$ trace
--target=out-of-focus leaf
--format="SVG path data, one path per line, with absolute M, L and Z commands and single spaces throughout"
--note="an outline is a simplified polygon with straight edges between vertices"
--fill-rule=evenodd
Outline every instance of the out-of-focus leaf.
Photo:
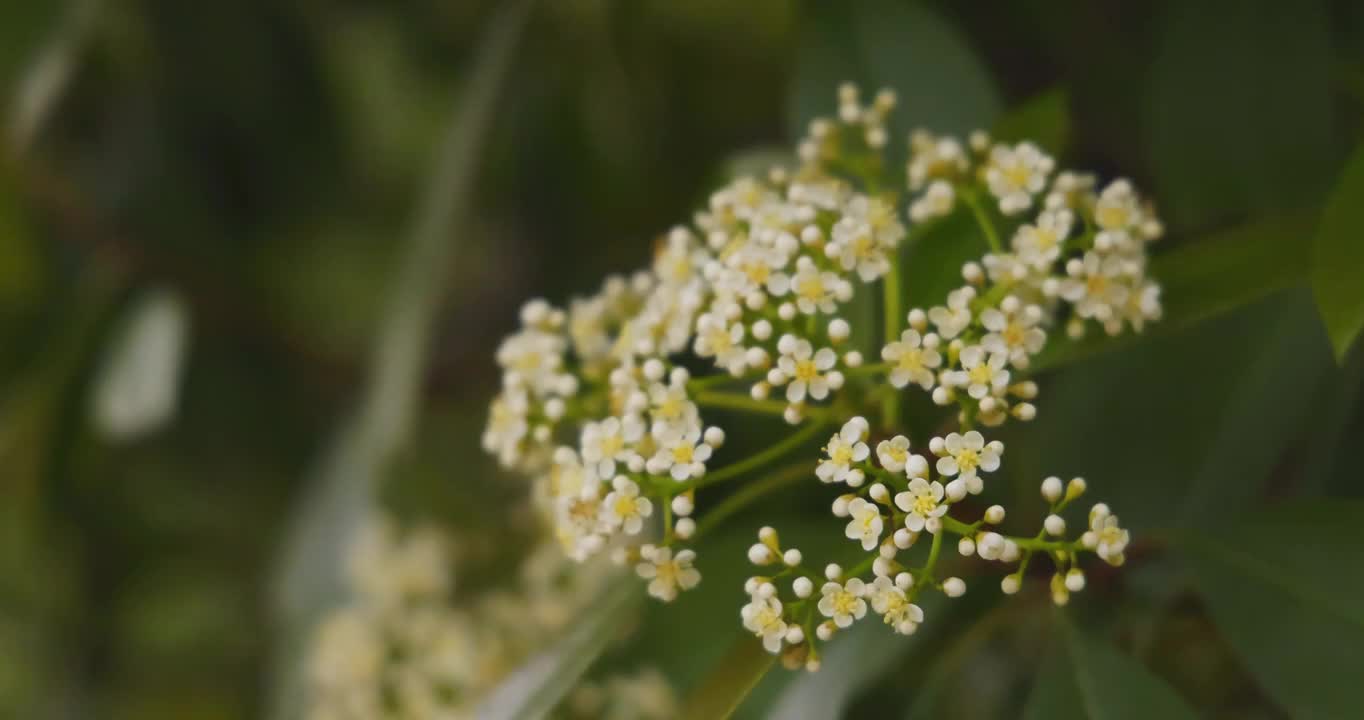
M 1058 624 L 1063 626 L 1073 679 L 1078 693 L 1050 690 L 1051 697 L 1061 702 L 1072 701 L 1078 697 L 1082 702 L 1083 716 L 1075 708 L 1058 706 L 1049 717 L 1086 716 L 1093 720 L 1150 720 L 1155 717 L 1164 720 L 1193 720 L 1198 717 L 1176 691 L 1134 659 L 1120 652 L 1107 641 L 1086 635 L 1058 615 Z
M 726 655 L 692 693 L 684 709 L 684 717 L 690 720 L 723 720 L 731 716 L 748 694 L 774 664 L 776 656 L 767 652 L 755 638 L 743 637 L 734 644 Z
M 815 673 L 802 673 L 791 682 L 768 710 L 765 716 L 799 720 L 841 717 L 856 694 L 905 654 L 916 640 L 896 633 L 876 617 L 868 617 L 827 645 L 822 658 L 821 669 Z
M 91 410 L 96 427 L 111 440 L 132 440 L 157 430 L 171 420 L 175 413 L 182 365 L 188 341 L 189 321 L 187 309 L 177 295 L 168 290 L 153 290 L 129 308 L 122 327 L 112 339 L 91 396 Z
M 504 79 L 509 72 L 531 0 L 522 0 L 503 6 L 473 56 L 475 60 L 435 162 L 432 175 L 418 209 L 385 307 L 384 323 L 376 339 L 370 375 L 360 407 L 343 425 L 317 466 L 301 499 L 276 578 L 276 618 L 283 636 L 276 660 L 281 672 L 273 704 L 276 717 L 289 718 L 301 716 L 301 655 L 311 627 L 321 612 L 344 598 L 343 559 L 370 507 L 381 470 L 410 437 L 427 356 L 432 322 L 454 254 L 452 237 L 461 226 L 472 201 L 471 190 Z
M 1050 339 L 1048 346 L 1032 365 L 1035 372 L 1066 365 L 1096 354 L 1144 341 L 1152 337 L 1181 331 L 1209 319 L 1261 299 L 1277 291 L 1304 283 L 1308 270 L 1308 256 L 1301 247 L 1301 239 L 1309 235 L 1314 221 L 1310 213 L 1295 213 L 1256 222 L 1217 233 L 1154 256 L 1150 273 L 1161 285 L 1163 317 L 1140 333 L 1128 333 L 1113 339 L 1096 330 L 1078 341 L 1058 335 Z
M 841 82 L 856 81 L 868 94 L 884 87 L 896 90 L 899 103 L 889 126 L 891 138 L 902 138 L 911 127 L 925 127 L 938 132 L 963 132 L 989 126 L 1000 110 L 999 94 L 986 66 L 957 29 L 925 5 L 884 0 L 868 0 L 857 3 L 811 3 L 801 42 L 790 109 L 790 132 L 799 137 L 813 117 L 832 115 L 836 106 L 835 91 Z
M 1008 142 L 1033 141 L 1053 156 L 1059 156 L 1066 151 L 1070 136 L 1069 95 L 1064 88 L 1058 86 L 1034 96 L 1001 116 L 994 126 L 993 135 L 998 140 Z
M 34 138 L 69 82 L 95 24 L 99 8 L 99 0 L 73 0 L 65 9 L 65 17 L 21 74 L 20 81 L 14 91 L 7 122 L 8 140 L 11 146 L 20 152 L 24 151 Z M 60 5 L 55 2 L 39 4 Z
M 1252 211 L 1282 210 L 1319 196 L 1337 156 L 1332 97 L 1332 33 L 1326 3 L 1311 0 L 1288 4 L 1255 0 L 1248 2 L 1171 2 L 1157 29 L 1162 37 L 1149 76 L 1148 111 L 1149 143 L 1160 206 L 1169 223 L 1176 228 L 1197 227 Z
M 640 600 L 640 583 L 634 577 L 624 577 L 609 585 L 600 601 L 591 604 L 586 611 L 576 619 L 571 629 L 551 647 L 533 657 L 504 679 L 479 706 L 477 713 L 478 720 L 529 720 L 547 716 L 600 655 L 615 636 L 613 632 L 621 616 Z
M 1023 720 L 1088 720 L 1089 715 L 1085 712 L 1084 699 L 1075 681 L 1075 669 L 1065 647 L 1059 643 L 1052 643 L 1038 671 L 1022 715 Z
M 1364 145 L 1354 152 L 1328 202 L 1317 230 L 1312 257 L 1311 280 L 1318 308 L 1327 328 L 1337 359 L 1341 362 L 1364 326 L 1364 201 Z
M 1338 500 L 1305 505 L 1279 506 L 1234 525 L 1178 535 L 1178 546 L 1192 570 L 1191 576 L 1220 632 L 1271 696 L 1297 719 L 1354 717 L 1364 705 L 1364 652 L 1364 574 L 1358 570 L 1364 566 L 1364 503 Z
M 1050 474 L 1090 476 L 1095 500 L 1107 501 L 1124 522 L 1142 530 L 1194 523 L 1208 516 L 1245 506 L 1266 488 L 1272 468 L 1286 448 L 1298 439 L 1313 411 L 1313 389 L 1331 366 L 1328 342 L 1312 317 L 1313 309 L 1305 287 L 1281 293 L 1214 321 L 1159 338 L 1069 369 L 1042 386 L 1037 420 L 1010 428 L 1007 446 L 1021 448 L 1004 466 L 1030 498 L 1035 496 L 1037 479 Z

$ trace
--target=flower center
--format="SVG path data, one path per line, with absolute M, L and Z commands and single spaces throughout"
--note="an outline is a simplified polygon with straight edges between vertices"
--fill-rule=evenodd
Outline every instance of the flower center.
M 811 299 L 818 299 L 824 295 L 824 285 L 822 279 L 817 275 L 813 274 L 802 278 L 797 282 L 796 287 L 797 293 L 804 298 Z
M 808 382 L 812 381 L 819 376 L 817 368 L 813 360 L 803 360 L 797 361 L 795 365 L 795 376 L 797 380 Z
M 857 597 L 848 591 L 840 591 L 835 594 L 832 603 L 835 614 L 850 615 L 854 613 Z
M 931 494 L 926 493 L 914 497 L 913 510 L 915 514 L 926 517 L 936 508 L 938 504 Z
M 973 384 L 989 385 L 993 377 L 993 372 L 990 366 L 983 362 L 969 371 L 969 378 Z
M 917 349 L 907 349 L 900 356 L 898 365 L 902 369 L 913 371 L 921 369 L 923 366 L 921 352 Z
M 687 464 L 693 462 L 694 452 L 694 448 L 689 444 L 684 444 L 674 448 L 672 452 L 675 463 Z
M 967 448 L 962 450 L 956 457 L 958 466 L 964 473 L 975 469 L 979 466 L 980 462 L 979 454 L 976 450 Z
M 615 502 L 614 509 L 615 514 L 623 518 L 627 518 L 636 514 L 636 504 L 633 498 L 627 497 L 621 497 Z
M 846 445 L 841 445 L 834 448 L 831 454 L 831 459 L 834 463 L 842 465 L 849 465 L 852 459 L 852 448 Z

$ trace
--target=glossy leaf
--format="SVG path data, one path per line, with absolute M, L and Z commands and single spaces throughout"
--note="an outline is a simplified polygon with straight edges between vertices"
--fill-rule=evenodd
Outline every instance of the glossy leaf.
M 1022 715 L 1023 720 L 1088 720 L 1083 697 L 1075 680 L 1075 668 L 1063 643 L 1054 643 L 1049 648 L 1037 673 Z
M 1364 707 L 1364 652 L 1364 573 L 1364 535 L 1358 530 L 1364 522 L 1364 505 L 1357 501 L 1316 502 L 1308 505 L 1280 506 L 1233 525 L 1179 535 L 1178 548 L 1192 569 L 1191 577 L 1217 627 L 1266 691 L 1294 717 L 1303 719 L 1353 717 Z
M 1338 361 L 1342 362 L 1364 326 L 1364 244 L 1364 145 L 1354 152 L 1324 210 L 1316 235 L 1312 258 L 1311 281 L 1318 308 L 1325 323 Z

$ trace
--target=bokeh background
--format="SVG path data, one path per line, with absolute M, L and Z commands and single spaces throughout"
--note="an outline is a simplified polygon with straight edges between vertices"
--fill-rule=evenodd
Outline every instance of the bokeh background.
M 477 448 L 485 407 L 497 378 L 491 354 L 525 298 L 591 292 L 606 273 L 644 265 L 656 236 L 697 209 L 716 182 L 789 146 L 812 114 L 830 110 L 838 81 L 896 86 L 902 102 L 892 138 L 921 123 L 945 132 L 1009 123 L 1037 135 L 1070 166 L 1132 179 L 1154 199 L 1170 231 L 1157 253 L 1218 239 L 1226 257 L 1175 279 L 1172 328 L 1048 376 L 1038 424 L 1015 433 L 1021 488 L 1049 473 L 1084 473 L 1136 527 L 1199 527 L 1299 498 L 1360 498 L 1360 353 L 1336 361 L 1307 284 L 1317 220 L 1364 126 L 1364 6 L 1356 2 L 868 2 L 558 0 L 533 7 L 485 126 L 455 152 L 467 168 L 450 180 L 445 140 L 483 97 L 470 84 L 497 1 L 7 2 L 0 12 L 0 86 L 5 134 L 0 173 L 0 718 L 216 719 L 265 717 L 289 653 L 290 571 L 330 535 L 312 535 L 339 453 L 378 391 L 365 390 L 412 310 L 393 298 L 409 249 L 432 237 L 446 247 L 428 304 L 431 332 L 411 366 L 416 390 L 399 457 L 376 471 L 378 496 L 398 516 L 434 518 L 503 539 L 488 511 L 516 502 L 522 487 L 499 474 Z M 1161 554 L 1085 600 L 1140 617 L 1121 643 L 1211 717 L 1345 717 L 1360 690 L 1266 687 L 1257 664 L 1234 651 L 1184 579 L 1187 568 Z M 741 564 L 707 575 L 714 591 L 666 616 L 653 607 L 640 633 L 681 691 L 699 680 L 736 632 Z M 1033 663 L 988 645 L 936 687 L 953 717 L 981 716 L 1017 697 Z M 865 684 L 855 709 L 909 707 L 933 664 L 924 654 Z M 1359 638 L 1364 594 L 1345 544 L 1335 544 L 1351 625 L 1302 638 Z M 1359 678 L 1362 654 L 1312 646 L 1341 673 Z M 1284 604 L 1265 624 L 1317 611 Z M 737 561 L 757 520 L 728 541 Z M 952 676 L 1007 678 L 975 688 Z M 1318 705 L 1295 711 L 1293 699 L 1316 694 Z

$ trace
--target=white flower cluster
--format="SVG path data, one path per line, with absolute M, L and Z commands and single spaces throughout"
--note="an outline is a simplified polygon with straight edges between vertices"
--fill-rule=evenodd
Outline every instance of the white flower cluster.
M 956 535 L 959 554 L 1019 566 L 1000 582 L 1006 595 L 1018 592 L 1033 553 L 1048 553 L 1056 567 L 1051 584 L 1054 603 L 1062 605 L 1085 586 L 1085 577 L 1077 562 L 1080 552 L 1091 551 L 1110 564 L 1122 565 L 1129 535 L 1105 504 L 1096 504 L 1090 514 L 1089 529 L 1074 541 L 1057 539 L 1067 533 L 1062 511 L 1087 489 L 1079 477 L 1063 487 L 1058 477 L 1047 478 L 1041 489 L 1051 508 L 1041 531 L 1033 538 L 1007 536 L 991 528 L 1004 522 L 1005 508 L 990 506 L 978 521 L 967 524 L 948 515 L 952 508 L 967 497 L 984 491 L 984 475 L 999 469 L 1004 447 L 999 441 L 988 441 L 976 430 L 930 439 L 928 451 L 936 460 L 910 452 L 910 440 L 901 434 L 877 442 L 874 458 L 868 440 L 869 421 L 855 416 L 830 438 L 815 474 L 824 483 L 845 483 L 855 491 L 840 496 L 833 502 L 832 514 L 847 521 L 843 533 L 871 555 L 849 571 L 836 564 L 826 565 L 822 576 L 804 566 L 801 549 L 780 546 L 777 531 L 765 526 L 747 556 L 758 567 L 776 566 L 776 573 L 751 577 L 744 586 L 750 601 L 740 610 L 744 627 L 762 640 L 767 651 L 781 655 L 788 667 L 819 668 L 817 641 L 822 643 L 865 616 L 869 608 L 897 633 L 912 634 L 925 618 L 915 599 L 930 587 L 951 598 L 965 594 L 966 583 L 958 577 L 939 578 L 937 568 L 945 536 Z M 933 538 L 925 563 L 912 566 L 901 555 L 915 546 L 924 532 Z
M 651 267 L 629 278 L 611 278 L 595 296 L 571 301 L 566 312 L 535 300 L 522 311 L 522 329 L 499 348 L 503 390 L 493 402 L 483 445 L 506 466 L 531 474 L 562 550 L 579 563 L 606 550 L 620 564 L 632 566 L 654 597 L 667 602 L 700 583 L 695 552 L 683 545 L 696 534 L 696 491 L 760 468 L 818 433 L 831 420 L 882 407 L 881 439 L 872 445 L 872 422 L 856 416 L 828 440 L 815 476 L 850 490 L 833 503 L 847 536 L 871 554 L 861 567 L 813 573 L 800 566 L 800 551 L 781 548 L 771 530 L 749 552 L 754 564 L 784 566 L 776 576 L 751 580 L 743 624 L 791 661 L 818 665 L 814 643 L 873 610 L 897 631 L 909 633 L 924 619 L 914 600 L 925 586 L 960 596 L 965 582 L 934 575 L 941 539 L 950 532 L 981 558 L 1023 562 L 1040 547 L 1070 574 L 1077 550 L 1092 550 L 1110 562 L 1121 559 L 1127 534 L 1101 512 L 1086 538 L 1062 547 L 1047 539 L 1012 539 L 980 527 L 1003 521 L 1002 507 L 970 526 L 951 517 L 953 505 L 983 490 L 986 476 L 999 467 L 1004 446 L 975 430 L 1035 417 L 1038 386 L 1027 376 L 1058 327 L 1079 336 L 1091 319 L 1113 335 L 1160 317 L 1159 287 L 1147 277 L 1146 246 L 1161 235 L 1160 221 L 1124 179 L 1100 188 L 1093 177 L 1062 171 L 1037 145 L 996 143 L 982 131 L 962 140 L 915 131 L 902 185 L 886 165 L 887 119 L 896 99 L 885 90 L 864 106 L 855 87 L 840 88 L 837 117 L 816 119 L 798 148 L 799 167 L 736 179 L 718 190 L 688 226 L 673 229 L 660 242 Z M 908 237 L 946 214 L 969 211 L 991 250 L 962 268 L 963 285 L 932 306 L 901 312 L 900 251 Z M 713 467 L 726 433 L 701 418 L 710 408 L 778 417 L 803 429 L 770 449 Z M 940 405 L 957 407 L 957 430 L 929 440 L 924 454 L 911 453 L 909 438 L 895 433 L 902 391 L 913 385 Z M 884 331 L 869 341 L 860 325 L 857 343 L 844 306 L 875 283 L 884 294 Z M 933 537 L 928 562 L 912 567 L 900 561 L 922 533 Z M 866 363 L 861 352 L 879 349 L 880 363 Z M 790 579 L 791 597 L 777 591 L 777 579 Z
M 374 517 L 347 554 L 347 578 L 353 597 L 351 603 L 331 612 L 318 624 L 307 662 L 309 720 L 363 720 L 471 717 L 480 702 L 510 671 L 569 626 L 579 611 L 596 598 L 610 576 L 592 565 L 568 576 L 563 555 L 551 544 L 539 544 L 523 562 L 517 587 L 491 590 L 473 599 L 457 599 L 453 593 L 452 546 L 448 535 L 430 526 L 401 533 L 387 518 Z M 635 678 L 621 678 L 584 688 L 602 706 L 669 708 L 675 701 L 670 687 L 648 669 Z M 663 718 L 676 715 L 643 712 L 633 715 L 617 710 L 614 717 Z M 570 717 L 598 717 L 566 707 L 558 714 Z

